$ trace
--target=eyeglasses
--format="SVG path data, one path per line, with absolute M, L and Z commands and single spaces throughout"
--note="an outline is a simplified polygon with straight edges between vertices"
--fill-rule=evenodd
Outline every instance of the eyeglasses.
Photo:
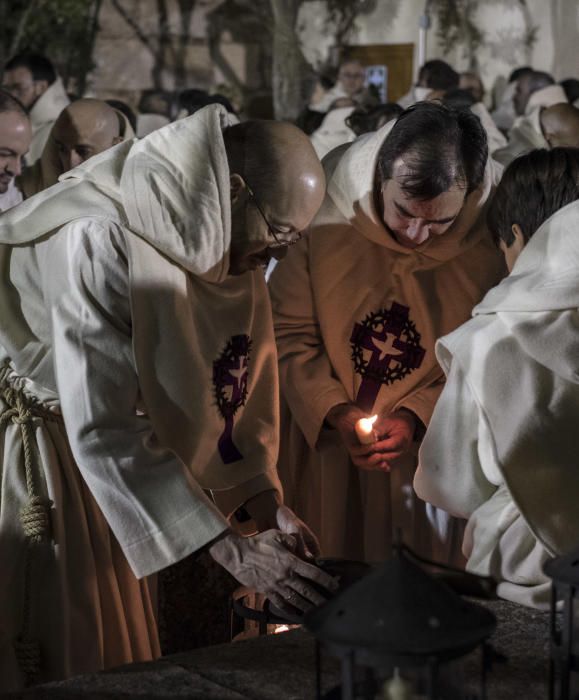
M 279 247 L 288 247 L 297 243 L 302 237 L 302 232 L 297 232 L 294 237 L 288 240 L 283 240 L 278 237 L 280 232 L 277 233 L 266 217 L 252 189 L 246 180 L 244 179 L 247 189 L 249 195 L 256 207 L 267 227 L 269 233 L 273 238 Z

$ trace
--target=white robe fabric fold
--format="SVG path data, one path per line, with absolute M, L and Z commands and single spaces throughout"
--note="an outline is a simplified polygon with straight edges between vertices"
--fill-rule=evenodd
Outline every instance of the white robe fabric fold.
M 579 544 L 579 472 L 576 455 L 577 417 L 579 413 L 579 374 L 576 367 L 579 354 L 579 287 L 577 271 L 579 264 L 579 204 L 572 203 L 557 213 L 540 228 L 524 249 L 511 274 L 476 307 L 473 319 L 437 343 L 437 356 L 448 378 L 420 452 L 420 463 L 414 486 L 424 500 L 468 520 L 463 547 L 469 570 L 498 578 L 500 595 L 510 600 L 537 607 L 549 606 L 549 583 L 541 566 L 550 555 L 566 553 Z

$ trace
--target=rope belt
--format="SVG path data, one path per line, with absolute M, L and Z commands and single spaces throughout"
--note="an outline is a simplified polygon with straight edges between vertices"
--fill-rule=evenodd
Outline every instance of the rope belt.
M 0 383 L 0 396 L 7 406 L 0 410 L 0 429 L 11 423 L 18 426 L 22 438 L 25 474 L 28 502 L 20 511 L 20 520 L 27 543 L 25 559 L 22 626 L 21 633 L 14 642 L 15 653 L 20 668 L 25 678 L 26 685 L 32 684 L 41 667 L 41 653 L 39 641 L 30 636 L 32 579 L 31 574 L 34 548 L 42 544 L 51 542 L 50 513 L 52 502 L 48 499 L 40 497 L 35 491 L 34 475 L 33 470 L 35 457 L 33 423 L 34 417 L 44 413 L 40 407 L 36 407 L 24 393 L 5 383 Z

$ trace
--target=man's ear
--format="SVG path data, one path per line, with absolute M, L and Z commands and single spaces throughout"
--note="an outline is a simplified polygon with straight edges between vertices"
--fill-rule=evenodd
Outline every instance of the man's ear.
M 231 203 L 233 204 L 237 203 L 239 199 L 243 197 L 243 193 L 247 190 L 246 184 L 242 176 L 237 173 L 231 173 L 230 178 L 230 191 Z
M 521 228 L 519 224 L 515 223 L 511 225 L 511 229 L 515 239 L 512 244 L 512 245 L 517 253 L 520 253 L 525 246 L 525 237 Z

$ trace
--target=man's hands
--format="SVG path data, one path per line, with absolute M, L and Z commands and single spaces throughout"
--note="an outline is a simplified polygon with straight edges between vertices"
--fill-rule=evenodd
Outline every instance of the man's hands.
M 293 608 L 304 612 L 314 606 L 324 603 L 326 599 L 312 583 L 330 592 L 337 590 L 337 581 L 314 565 L 306 563 L 296 555 L 297 543 L 293 535 L 285 534 L 276 530 L 270 530 L 247 538 L 231 532 L 214 542 L 209 548 L 209 552 L 214 559 L 234 576 L 240 583 L 266 595 L 271 602 L 280 610 L 295 614 Z
M 258 493 L 243 505 L 256 524 L 259 533 L 271 529 L 277 529 L 286 534 L 293 536 L 297 555 L 303 558 L 312 559 L 320 555 L 320 548 L 318 540 L 306 524 L 294 514 L 291 509 L 280 503 L 280 497 L 274 489 Z
M 413 413 L 403 408 L 384 416 L 379 416 L 373 427 L 377 438 L 376 442 L 368 445 L 361 445 L 355 433 L 355 424 L 359 419 L 369 417 L 360 408 L 351 404 L 339 404 L 330 410 L 326 418 L 327 423 L 338 430 L 344 444 L 349 451 L 352 462 L 361 469 L 390 471 L 392 462 L 408 452 L 411 448 L 416 427 L 416 419 Z

